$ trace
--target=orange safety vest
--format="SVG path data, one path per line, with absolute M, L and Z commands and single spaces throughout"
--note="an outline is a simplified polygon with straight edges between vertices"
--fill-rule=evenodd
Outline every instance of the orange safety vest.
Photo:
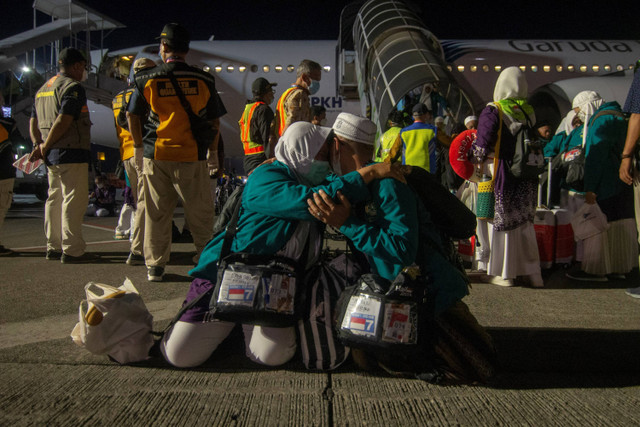
M 298 88 L 298 86 L 292 86 L 283 92 L 277 103 L 276 108 L 276 133 L 279 138 L 282 134 L 286 124 L 286 113 L 284 107 L 285 100 L 292 91 Z
M 247 104 L 239 122 L 241 136 L 241 140 L 243 144 L 245 155 L 260 153 L 264 152 L 264 145 L 251 141 L 250 136 L 250 132 L 251 120 L 256 107 L 261 104 L 265 104 L 264 102 L 258 101 L 258 102 Z

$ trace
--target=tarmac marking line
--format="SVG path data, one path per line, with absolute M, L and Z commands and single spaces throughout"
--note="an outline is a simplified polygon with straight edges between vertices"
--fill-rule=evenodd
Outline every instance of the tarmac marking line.
M 30 344 L 60 339 L 69 338 L 72 331 L 79 318 L 78 314 L 72 314 L 68 315 L 50 316 L 34 320 L 30 320 L 23 322 L 19 322 L 5 323 L 0 325 L 0 349 L 10 348 Z M 184 297 L 167 300 L 153 301 L 146 304 L 155 321 L 159 321 L 172 319 L 178 311 L 184 301 Z
M 100 241 L 86 242 L 87 246 L 91 245 L 102 244 L 108 244 L 121 243 L 130 242 L 127 240 L 109 240 L 105 241 Z M 20 252 L 20 251 L 39 250 L 46 250 L 47 246 L 45 244 L 44 246 L 40 246 L 22 247 L 18 248 L 12 247 L 12 250 Z

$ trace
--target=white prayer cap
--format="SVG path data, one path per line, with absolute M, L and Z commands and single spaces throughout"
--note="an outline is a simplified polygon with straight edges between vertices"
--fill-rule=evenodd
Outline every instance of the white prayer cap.
M 335 134 L 348 140 L 369 145 L 374 145 L 376 136 L 377 127 L 374 122 L 365 118 L 349 113 L 342 112 L 338 115 L 332 127 Z

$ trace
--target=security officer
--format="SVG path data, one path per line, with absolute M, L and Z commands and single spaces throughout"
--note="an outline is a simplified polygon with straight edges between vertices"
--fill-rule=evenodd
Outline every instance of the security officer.
M 60 72 L 43 85 L 36 94 L 35 103 L 30 122 L 30 135 L 35 148 L 30 156 L 29 161 L 44 159 L 48 167 L 49 190 L 45 210 L 45 232 L 47 239 L 47 248 L 46 259 L 50 260 L 61 259 L 61 263 L 81 263 L 94 261 L 98 256 L 85 252 L 86 244 L 82 235 L 82 221 L 88 202 L 88 166 L 90 158 L 90 120 L 85 90 L 79 82 L 87 79 L 86 60 L 82 52 L 73 48 L 65 48 L 58 54 L 58 61 Z
M 437 128 L 427 123 L 431 120 L 431 113 L 423 103 L 417 103 L 412 110 L 414 120 L 413 124 L 402 129 L 400 133 L 400 138 L 396 140 L 390 152 L 392 161 L 396 161 L 401 160 L 403 164 L 421 167 L 435 175 L 437 171 L 437 166 L 436 162 L 437 154 L 436 150 L 437 146 Z
M 142 183 L 142 176 L 138 174 L 135 164 L 133 141 L 129 128 L 126 115 L 127 106 L 134 91 L 134 86 L 132 81 L 130 86 L 116 95 L 112 102 L 112 109 L 114 114 L 116 131 L 120 144 L 120 153 L 130 184 L 132 194 L 136 203 L 136 207 L 131 234 L 131 247 L 129 256 L 126 262 L 129 265 L 140 265 L 144 264 L 143 250 L 144 232 L 144 195 Z M 134 63 L 133 67 L 134 75 L 145 69 L 156 67 L 155 61 L 148 58 L 139 58 Z
M 135 89 L 128 106 L 129 128 L 134 141 L 134 155 L 137 165 L 142 171 L 144 183 L 145 214 L 144 256 L 149 281 L 163 281 L 165 266 L 170 258 L 172 217 L 179 198 L 183 203 L 186 221 L 189 225 L 197 252 L 196 259 L 212 235 L 214 207 L 209 185 L 209 172 L 218 170 L 219 117 L 225 114 L 226 110 L 216 91 L 214 78 L 210 74 L 186 64 L 185 57 L 189 50 L 190 36 L 185 27 L 175 23 L 165 25 L 160 36 L 160 46 L 159 53 L 164 63 L 156 68 L 140 72 L 135 77 Z M 214 134 L 207 146 L 199 146 L 191 127 L 191 120 L 176 91 L 172 78 L 176 81 L 193 113 L 207 120 Z M 142 118 L 148 110 L 150 115 L 144 124 L 144 138 L 142 131 Z
M 391 148 L 398 137 L 403 126 L 403 120 L 404 114 L 400 111 L 393 111 L 389 116 L 389 121 L 390 127 L 380 138 L 376 152 L 375 161 L 380 162 L 384 161 L 391 149 Z
M 243 161 L 245 174 L 249 174 L 259 165 L 267 159 L 266 150 L 270 141 L 271 127 L 274 117 L 274 113 L 269 106 L 273 101 L 275 92 L 272 88 L 278 83 L 271 83 L 262 77 L 255 80 L 252 85 L 253 100 L 246 104 L 245 109 L 239 121 L 239 125 L 244 152 L 244 157 Z M 273 146 L 269 151 L 272 158 L 273 156 Z M 273 140 L 275 146 L 275 137 Z
M 290 124 L 299 121 L 310 121 L 310 95 L 314 95 L 319 90 L 321 77 L 322 68 L 320 64 L 311 60 L 305 59 L 299 65 L 297 69 L 297 80 L 292 86 L 283 92 L 276 105 L 276 119 L 275 134 L 278 139 Z

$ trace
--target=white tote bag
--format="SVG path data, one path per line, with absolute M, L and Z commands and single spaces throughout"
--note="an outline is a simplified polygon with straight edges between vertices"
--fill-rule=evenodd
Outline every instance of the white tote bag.
M 608 225 L 606 215 L 602 212 L 597 203 L 592 204 L 584 203 L 572 217 L 571 220 L 575 241 L 583 240 L 596 235 L 608 229 Z
M 108 285 L 91 282 L 85 286 L 86 300 L 80 303 L 79 312 L 79 321 L 71 333 L 72 340 L 79 346 L 83 347 L 93 354 L 106 354 L 121 364 L 135 362 L 147 359 L 149 350 L 152 346 L 154 341 L 151 333 L 153 317 L 148 310 L 137 290 L 127 277 L 122 286 L 117 288 Z

